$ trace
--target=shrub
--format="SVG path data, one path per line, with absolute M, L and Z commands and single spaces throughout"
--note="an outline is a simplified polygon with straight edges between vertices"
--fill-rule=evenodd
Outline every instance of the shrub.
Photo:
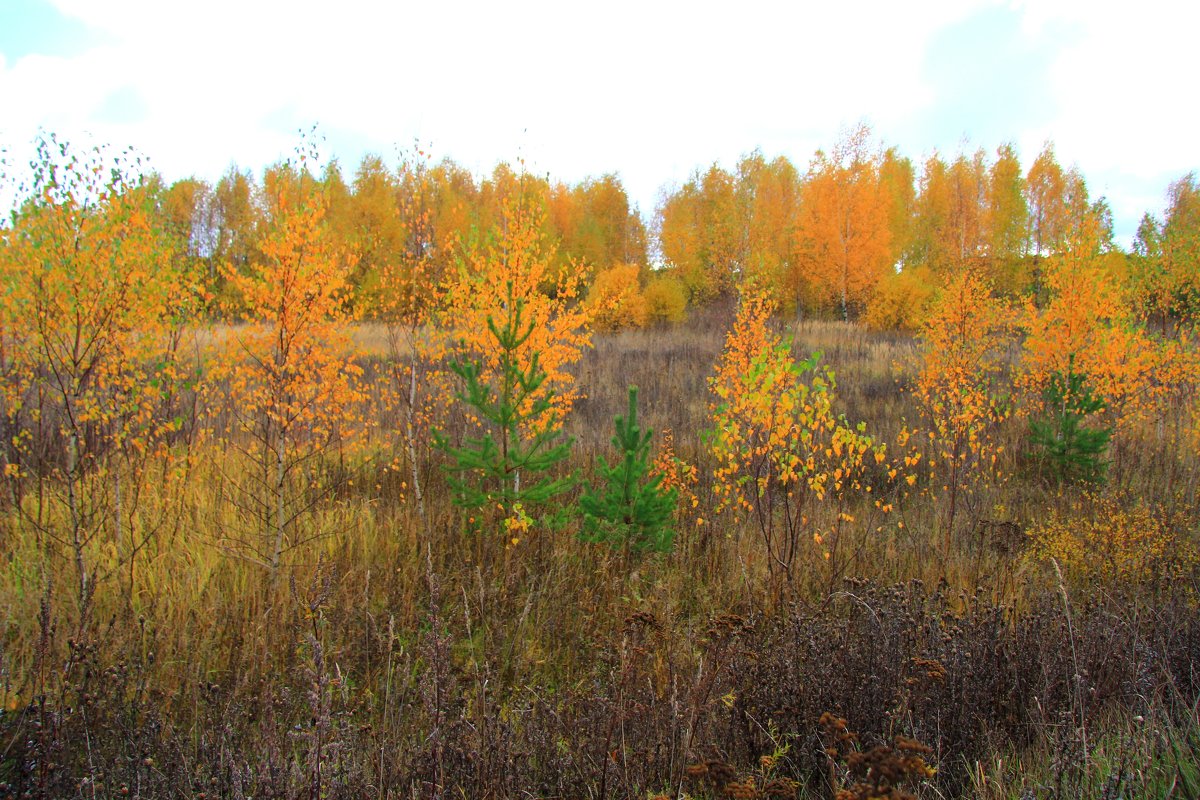
M 1066 370 L 1052 372 L 1042 394 L 1046 415 L 1043 419 L 1031 420 L 1031 444 L 1038 450 L 1048 473 L 1059 482 L 1079 481 L 1089 483 L 1097 483 L 1103 480 L 1107 467 L 1104 455 L 1113 433 L 1112 427 L 1088 427 L 1084 425 L 1089 416 L 1104 412 L 1106 404 L 1102 399 L 1095 396 L 1084 375 L 1075 371 L 1073 356 Z
M 523 368 L 518 353 L 534 331 L 534 321 L 526 322 L 524 300 L 514 299 L 510 288 L 506 316 L 499 325 L 492 316 L 486 322 L 499 363 L 493 380 L 484 379 L 484 367 L 475 361 L 457 360 L 450 367 L 466 384 L 457 397 L 492 428 L 480 437 L 469 437 L 461 447 L 454 447 L 439 433 L 435 443 L 452 459 L 446 470 L 458 505 L 476 510 L 498 505 L 507 518 L 525 519 L 525 508 L 545 503 L 571 486 L 574 479 L 550 477 L 549 470 L 569 456 L 570 440 L 558 441 L 562 432 L 552 416 L 553 395 L 541 392 L 548 375 L 539 363 L 539 353 L 533 352 Z
M 866 309 L 863 320 L 867 327 L 877 330 L 898 330 L 914 332 L 920 330 L 928 316 L 936 291 L 931 273 L 927 267 L 921 266 L 916 268 L 890 273 L 879 283 L 873 296 Z
M 949 547 L 961 498 L 972 494 L 982 482 L 1001 478 L 997 461 L 1003 450 L 998 431 L 1011 414 L 1011 407 L 1004 395 L 1005 350 L 1010 336 L 1008 314 L 982 278 L 968 271 L 950 282 L 933 305 L 922 327 L 924 350 L 914 392 L 930 430 L 931 460 L 940 462 L 948 502 L 943 531 L 944 547 Z
M 719 500 L 717 511 L 729 511 L 752 518 L 759 533 L 770 570 L 791 582 L 808 538 L 822 551 L 832 577 L 845 567 L 837 552 L 841 530 L 855 518 L 847 511 L 850 501 L 865 491 L 864 478 L 870 465 L 885 461 L 885 449 L 865 433 L 865 424 L 853 425 L 835 412 L 836 380 L 833 369 L 819 367 L 820 352 L 799 363 L 793 358 L 791 342 L 772 329 L 770 322 L 773 305 L 761 295 L 744 295 L 710 383 L 713 400 L 710 404 L 711 429 L 705 435 L 716 466 L 713 471 L 714 490 Z M 824 531 L 818 528 L 817 508 L 833 511 L 836 517 Z
M 633 264 L 618 264 L 598 273 L 589 293 L 587 302 L 591 312 L 593 329 L 601 331 L 614 331 L 623 329 L 644 327 L 649 319 L 649 306 L 639 284 L 639 268 Z
M 1200 564 L 1200 554 L 1188 535 L 1189 521 L 1181 514 L 1166 514 L 1140 500 L 1131 504 L 1116 498 L 1087 494 L 1067 512 L 1052 516 L 1030 530 L 1031 556 L 1037 559 L 1055 559 L 1061 566 L 1067 579 L 1075 586 L 1123 586 L 1127 588 L 1151 588 L 1189 577 Z
M 637 388 L 630 386 L 628 414 L 615 419 L 615 434 L 611 442 L 622 454 L 621 460 L 611 465 L 601 455 L 599 469 L 604 486 L 587 490 L 579 500 L 584 516 L 583 539 L 639 551 L 647 550 L 665 552 L 671 549 L 674 532 L 670 525 L 678 494 L 675 489 L 662 489 L 663 475 L 652 473 L 648 457 L 652 430 L 642 431 L 638 424 L 636 408 Z
M 661 274 L 649 280 L 643 292 L 643 296 L 646 302 L 649 321 L 656 323 L 677 323 L 684 321 L 687 302 L 687 291 L 682 281 L 675 277 Z
M 696 491 L 699 478 L 697 465 L 689 463 L 679 456 L 675 449 L 673 432 L 668 429 L 663 431 L 658 452 L 651 466 L 650 474 L 661 478 L 661 489 L 674 491 L 677 496 L 675 507 L 676 519 L 681 522 L 685 519 L 697 520 L 693 512 L 700 503 Z

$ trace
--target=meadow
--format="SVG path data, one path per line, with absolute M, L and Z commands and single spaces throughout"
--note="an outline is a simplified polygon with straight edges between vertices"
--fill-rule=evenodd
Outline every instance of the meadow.
M 691 284 L 686 271 L 623 265 L 599 273 L 560 259 L 534 179 L 508 174 L 488 235 L 460 233 L 447 256 L 420 212 L 404 218 L 397 252 L 364 275 L 333 233 L 329 182 L 286 164 L 267 177 L 253 247 L 220 261 L 188 251 L 192 227 L 172 239 L 165 187 L 56 160 L 48 149 L 34 191 L 0 231 L 0 398 L 0 532 L 0 798 L 1024 798 L 1200 796 L 1200 499 L 1200 366 L 1190 285 L 1149 256 L 1120 253 L 1101 240 L 1093 207 L 1053 253 L 1039 245 L 1012 257 L 891 271 L 866 288 L 834 276 L 795 291 L 763 274 L 704 267 L 711 279 Z
M 1033 553 L 1030 533 L 1048 520 L 1106 520 L 1135 506 L 1154 510 L 1127 525 L 1157 524 L 1191 543 L 1195 533 L 1194 457 L 1150 435 L 1116 443 L 1109 482 L 1100 492 L 1051 484 L 1014 457 L 1007 480 L 974 492 L 946 550 L 941 546 L 946 494 L 915 494 L 884 530 L 846 528 L 842 547 L 854 554 L 834 577 L 816 548 L 800 557 L 798 590 L 780 594 L 751 527 L 734 516 L 718 514 L 703 432 L 710 427 L 707 383 L 734 315 L 728 303 L 678 327 L 600 335 L 576 368 L 582 395 L 566 426 L 575 439 L 567 468 L 588 478 L 600 453 L 612 456 L 607 434 L 630 382 L 639 386 L 642 418 L 683 462 L 700 466 L 689 490 L 697 505 L 678 510 L 674 551 L 630 560 L 607 546 L 581 543 L 571 531 L 526 531 L 517 545 L 491 547 L 486 564 L 432 464 L 427 466 L 426 520 L 416 513 L 398 472 L 378 458 L 323 463 L 335 488 L 308 509 L 310 535 L 274 576 L 231 544 L 233 509 L 220 501 L 235 453 L 207 452 L 176 495 L 162 498 L 150 479 L 139 505 L 168 517 L 135 554 L 110 540 L 112 570 L 88 599 L 86 628 L 72 596 L 69 563 L 45 565 L 35 527 L 10 519 L 5 542 L 4 779 L 12 796 L 110 797 L 454 797 L 824 796 L 853 788 L 851 751 L 868 752 L 906 736 L 931 748 L 917 753 L 938 771 L 911 777 L 916 796 L 1154 796 L 1197 791 L 1196 660 L 1200 652 L 1194 568 L 1171 577 L 1090 575 L 1081 563 L 1056 567 Z M 904 369 L 920 352 L 911 336 L 874 334 L 841 322 L 792 321 L 796 354 L 818 350 L 837 374 L 843 412 L 887 438 L 920 414 Z M 387 358 L 362 346 L 363 370 L 383 370 Z M 858 734 L 841 744 L 826 711 Z M 385 431 L 398 423 L 382 413 L 367 424 Z M 365 325 L 351 335 L 356 342 L 380 341 Z

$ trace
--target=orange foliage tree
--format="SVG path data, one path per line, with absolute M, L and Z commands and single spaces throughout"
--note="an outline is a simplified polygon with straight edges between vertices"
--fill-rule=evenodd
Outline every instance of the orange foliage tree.
M 63 546 L 73 562 L 79 607 L 85 608 L 98 576 L 132 560 L 153 530 L 137 523 L 135 491 L 122 491 L 122 479 L 137 480 L 148 456 L 170 457 L 169 440 L 181 424 L 168 400 L 181 381 L 180 364 L 166 349 L 172 325 L 171 309 L 186 307 L 184 282 L 176 281 L 173 254 L 150 188 L 137 177 L 139 164 L 126 154 L 114 157 L 99 148 L 82 155 L 50 135 L 38 141 L 31 182 L 3 235 L 0 263 L 6 289 L 0 301 L 0 358 L 3 362 L 6 434 L 4 473 L 19 500 L 20 482 L 33 476 L 40 484 L 32 520 L 48 551 Z M 45 503 L 48 495 L 60 497 L 63 516 L 52 513 Z M 102 548 L 97 544 L 106 530 L 116 535 Z
M 1168 209 L 1159 240 L 1161 244 L 1161 260 L 1163 280 L 1160 288 L 1161 305 L 1167 308 L 1181 320 L 1194 325 L 1200 321 L 1200 186 L 1193 172 L 1171 184 L 1168 193 Z
M 991 224 L 987 199 L 988 185 L 988 176 L 984 153 L 980 149 L 970 158 L 960 153 L 951 166 L 949 173 L 952 202 L 947 234 L 951 244 L 954 263 L 962 267 L 979 264 L 988 251 L 988 242 Z
M 1079 373 L 1105 405 L 1107 413 L 1118 432 L 1129 423 L 1146 417 L 1170 388 L 1180 380 L 1179 368 L 1182 363 L 1178 343 L 1154 341 L 1139 324 L 1129 297 L 1130 288 L 1124 277 L 1124 258 L 1112 250 L 1110 220 L 1104 202 L 1090 203 L 1083 179 L 1073 171 L 1065 175 L 1057 254 L 1044 262 L 1043 279 L 1046 297 L 1042 307 L 1028 301 L 1023 317 L 1026 333 L 1021 364 L 1020 385 L 1028 391 L 1033 409 L 1039 405 L 1036 399 L 1054 374 Z
M 1069 369 L 1084 376 L 1092 390 L 1104 399 L 1109 415 L 1118 428 L 1146 414 L 1169 383 L 1160 379 L 1159 371 L 1170 366 L 1175 345 L 1155 343 L 1134 321 L 1119 286 L 1101 260 L 1081 261 L 1063 258 L 1048 261 L 1045 278 L 1049 299 L 1043 309 L 1027 302 L 1022 321 L 1026 331 L 1021 363 L 1020 384 L 1028 393 L 1032 407 L 1037 408 L 1039 395 L 1054 373 L 1066 374 Z
M 864 425 L 853 426 L 832 411 L 836 384 L 832 370 L 817 368 L 818 355 L 798 364 L 791 355 L 791 343 L 770 328 L 772 303 L 751 287 L 744 295 L 710 385 L 714 398 L 709 407 L 713 426 L 707 437 L 716 464 L 714 484 L 720 500 L 719 509 L 750 515 L 758 527 L 771 573 L 780 574 L 790 583 L 806 538 L 810 537 L 830 564 L 831 581 L 845 566 L 837 551 L 844 525 L 854 520 L 849 511 L 851 500 L 866 489 L 864 479 L 870 465 L 885 461 L 885 449 L 865 433 Z M 834 518 L 821 527 L 818 518 L 823 506 L 832 508 Z
M 934 153 L 925 160 L 920 180 L 920 191 L 914 203 L 911 236 L 908 250 L 905 255 L 906 265 L 923 265 L 935 275 L 946 275 L 950 270 L 950 255 L 945 244 L 945 235 L 951 213 L 952 195 L 947 165 L 938 153 Z
M 1157 317 L 1162 334 L 1168 336 L 1173 321 L 1193 326 L 1200 320 L 1200 186 L 1194 173 L 1190 173 L 1169 186 L 1166 221 L 1162 223 L 1148 212 L 1140 222 L 1132 250 L 1130 282 L 1136 311 L 1148 320 Z
M 552 188 L 549 209 L 552 226 L 559 237 L 557 267 L 564 270 L 574 262 L 576 266 L 582 265 L 590 276 L 621 263 L 646 263 L 646 232 L 639 216 L 631 207 L 625 190 L 616 176 L 609 174 L 596 179 L 589 179 L 573 187 L 557 186 Z
M 544 208 L 518 194 L 505 197 L 500 204 L 500 220 L 486 241 L 463 243 L 457 272 L 447 284 L 440 320 L 454 354 L 462 360 L 483 365 L 479 381 L 486 386 L 500 379 L 500 362 L 488 326 L 488 318 L 503 319 L 508 297 L 523 302 L 523 320 L 532 326 L 532 334 L 523 341 L 517 352 L 517 367 L 527 372 L 535 356 L 546 377 L 541 390 L 525 400 L 529 407 L 543 396 L 553 397 L 547 413 L 529 423 L 538 428 L 559 424 L 579 396 L 570 368 L 590 344 L 589 312 L 578 300 L 581 280 L 569 270 L 552 279 L 554 245 L 544 237 Z
M 743 267 L 743 233 L 737 210 L 734 176 L 715 165 L 702 175 L 698 173 L 679 190 L 670 196 L 659 210 L 657 217 L 658 236 L 663 259 L 672 268 L 687 287 L 690 302 L 705 303 L 733 287 Z
M 1029 251 L 1036 257 L 1049 255 L 1057 250 L 1064 234 L 1066 211 L 1066 175 L 1056 160 L 1052 144 L 1047 143 L 1043 150 L 1031 165 L 1025 180 L 1025 195 L 1028 212 L 1028 225 L 1027 234 Z
M 915 391 L 929 425 L 934 457 L 943 467 L 949 509 L 943 533 L 948 547 L 961 494 L 970 491 L 975 482 L 997 475 L 997 459 L 1003 449 L 995 437 L 999 425 L 1012 413 L 1000 390 L 1005 345 L 1010 335 L 1010 323 L 1004 307 L 995 299 L 985 280 L 970 270 L 949 281 L 923 327 L 924 351 Z
M 230 265 L 236 269 L 247 268 L 256 251 L 259 230 L 262 222 L 262 210 L 258 205 L 259 187 L 251 174 L 232 168 L 219 180 L 213 190 L 206 221 L 211 249 L 209 277 L 216 284 L 221 276 L 221 265 Z
M 1148 326 L 1157 317 L 1158 326 L 1163 336 L 1168 333 L 1173 303 L 1167 274 L 1162 261 L 1162 240 L 1161 222 L 1150 213 L 1145 213 L 1139 224 L 1129 259 L 1129 273 L 1127 277 L 1127 288 L 1133 309 Z
M 339 244 L 355 256 L 355 267 L 352 276 L 355 308 L 379 313 L 384 272 L 391 266 L 405 249 L 405 218 L 397 202 L 402 193 L 397 176 L 376 156 L 366 156 L 360 163 L 350 187 L 336 186 L 338 195 L 330 198 L 331 206 L 339 199 L 342 206 L 334 220 Z M 336 173 L 326 170 L 326 184 L 335 178 Z
M 979 267 L 988 251 L 988 239 L 990 228 L 990 207 L 988 203 L 988 175 L 983 151 L 978 151 L 972 156 L 961 153 L 948 166 L 937 153 L 927 159 L 921 181 L 921 191 L 915 209 L 913 246 L 909 254 L 912 262 L 925 265 L 938 277 L 944 279 L 965 269 Z
M 437 187 L 428 165 L 429 157 L 424 149 L 416 147 L 405 159 L 399 171 L 398 204 L 384 227 L 394 230 L 395 243 L 388 258 L 380 262 L 377 270 L 379 287 L 377 295 L 378 314 L 385 327 L 391 358 L 382 397 L 387 406 L 398 406 L 404 418 L 399 430 L 408 471 L 407 488 L 412 491 L 420 518 L 426 519 L 422 465 L 428 461 L 434 421 L 450 394 L 444 383 L 445 375 L 432 365 L 438 354 L 439 344 L 431 328 L 442 295 L 435 220 Z
M 1026 250 L 1029 208 L 1024 192 L 1025 184 L 1017 154 L 1013 145 L 1006 144 L 997 149 L 997 156 L 988 173 L 987 202 L 990 225 L 989 238 L 990 273 L 994 287 L 1004 295 L 1016 294 L 1022 287 L 1021 262 Z
M 868 151 L 870 132 L 866 127 L 859 127 L 845 136 L 829 155 L 818 152 L 803 188 L 799 229 L 807 269 L 816 298 L 822 305 L 838 307 L 844 318 L 849 319 L 851 308 L 863 308 L 880 281 L 894 265 L 891 236 L 891 194 L 880 178 L 879 157 Z
M 300 168 L 289 164 L 275 170 L 265 188 L 274 211 L 260 243 L 262 258 L 242 271 L 227 263 L 224 274 L 249 323 L 231 330 L 211 368 L 211 388 L 225 397 L 233 421 L 231 443 L 258 463 L 256 472 L 239 501 L 256 522 L 256 530 L 229 536 L 244 557 L 257 561 L 276 573 L 286 552 L 308 539 L 297 531 L 302 514 L 311 507 L 312 496 L 329 490 L 313 484 L 319 456 L 353 437 L 361 394 L 358 386 L 359 368 L 343 356 L 347 344 L 345 336 L 348 261 L 334 247 L 324 222 L 325 199 L 314 178 L 302 167 L 307 157 L 302 155 Z
M 791 310 L 800 302 L 803 286 L 798 274 L 801 264 L 797 250 L 796 226 L 800 199 L 800 178 L 795 167 L 785 158 L 779 157 L 769 162 L 757 151 L 739 161 L 737 172 L 737 211 L 743 233 L 744 246 L 741 280 L 751 282 L 772 294 L 785 309 Z
M 879 168 L 880 179 L 889 196 L 890 219 L 889 223 L 892 245 L 892 263 L 906 262 L 911 247 L 914 234 L 914 219 L 917 198 L 914 183 L 914 166 L 909 158 L 901 156 L 895 148 L 890 148 L 884 152 Z

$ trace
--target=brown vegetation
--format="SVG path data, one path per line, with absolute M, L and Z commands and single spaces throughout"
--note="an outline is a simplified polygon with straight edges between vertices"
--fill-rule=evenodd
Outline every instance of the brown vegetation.
M 330 180 L 283 166 L 272 171 L 273 224 L 253 248 L 226 241 L 226 283 L 210 285 L 199 265 L 156 237 L 153 187 L 103 186 L 68 170 L 39 185 L 3 232 L 0 269 L 11 291 L 0 299 L 3 490 L 0 509 L 0 797 L 497 797 L 1107 797 L 1200 794 L 1200 666 L 1197 357 L 1186 316 L 1173 304 L 1169 336 L 1150 333 L 1110 283 L 1075 286 L 1070 275 L 1106 264 L 1087 220 L 1039 206 L 1039 234 L 1063 246 L 1056 261 L 1034 254 L 1042 294 L 1005 303 L 982 270 L 951 273 L 912 335 L 813 318 L 775 297 L 758 274 L 706 276 L 712 261 L 648 281 L 632 267 L 608 273 L 590 302 L 544 227 L 571 219 L 573 201 L 610 209 L 612 241 L 639 243 L 609 179 L 541 198 L 541 183 L 499 170 L 480 202 L 494 216 L 479 239 L 457 239 L 452 260 L 422 224 L 342 250 L 329 245 Z M 613 418 L 628 411 L 635 384 L 639 424 L 656 431 L 654 469 L 678 493 L 671 553 L 646 553 L 581 541 L 577 497 L 613 459 Z M 565 458 L 475 463 L 462 456 L 497 431 L 482 408 L 504 417 L 501 460 L 542 434 L 571 446 Z M 900 167 L 889 154 L 826 166 L 831 209 L 845 180 L 869 177 L 876 211 Z M 371 252 L 389 313 L 362 325 L 350 320 L 366 296 L 341 290 Z M 589 319 L 640 295 L 651 327 L 592 333 Z M 157 258 L 175 270 L 149 303 L 128 291 L 131 280 L 151 281 L 112 253 L 144 266 Z M 871 298 L 846 280 L 821 300 L 845 315 Z M 465 503 L 465 482 L 500 477 L 487 503 Z M 735 199 L 734 186 L 714 172 L 691 191 Z M 1059 451 L 1030 446 L 1033 421 L 1059 433 Z M 1107 450 L 1077 448 L 1080 429 L 1111 431 Z M 210 299 L 234 308 L 218 333 L 204 325 Z M 1066 458 L 1101 461 L 1086 482 L 1059 468 Z M 712 297 L 678 324 L 683 288 Z M 787 165 L 757 165 L 762 186 L 787 183 Z M 965 187 L 987 171 L 963 159 L 949 176 Z M 958 245 L 991 237 L 962 215 Z M 407 200 L 426 203 L 418 169 Z M 939 233 L 928 247 L 952 252 L 954 240 Z M 525 505 L 542 478 L 555 490 Z M 720 229 L 704 245 L 729 253 Z M 361 185 L 391 181 L 366 170 Z M 578 229 L 576 246 L 600 248 Z

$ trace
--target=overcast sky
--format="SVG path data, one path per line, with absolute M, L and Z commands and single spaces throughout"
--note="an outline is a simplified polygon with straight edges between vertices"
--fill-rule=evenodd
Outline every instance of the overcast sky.
M 293 150 L 299 129 L 316 125 L 349 176 L 367 151 L 389 160 L 416 139 L 480 174 L 505 159 L 565 182 L 616 172 L 645 215 L 652 214 L 662 187 L 683 183 L 694 169 L 716 162 L 732 168 L 739 156 L 758 147 L 768 158 L 785 154 L 803 170 L 816 147 L 829 147 L 846 127 L 865 120 L 880 138 L 918 162 L 935 149 L 945 156 L 1013 141 L 1026 168 L 1049 139 L 1062 163 L 1082 170 L 1094 195 L 1108 196 L 1122 241 L 1128 242 L 1143 211 L 1161 212 L 1168 183 L 1200 167 L 1200 103 L 1196 102 L 1195 36 L 1200 27 L 1200 5 L 1179 0 L 1108 3 L 1084 0 L 797 3 L 718 2 L 426 2 L 209 0 L 203 3 L 160 0 L 0 0 L 0 145 L 20 161 L 40 127 L 72 140 L 135 146 L 169 180 L 194 174 L 213 181 L 233 163 L 257 171 Z

